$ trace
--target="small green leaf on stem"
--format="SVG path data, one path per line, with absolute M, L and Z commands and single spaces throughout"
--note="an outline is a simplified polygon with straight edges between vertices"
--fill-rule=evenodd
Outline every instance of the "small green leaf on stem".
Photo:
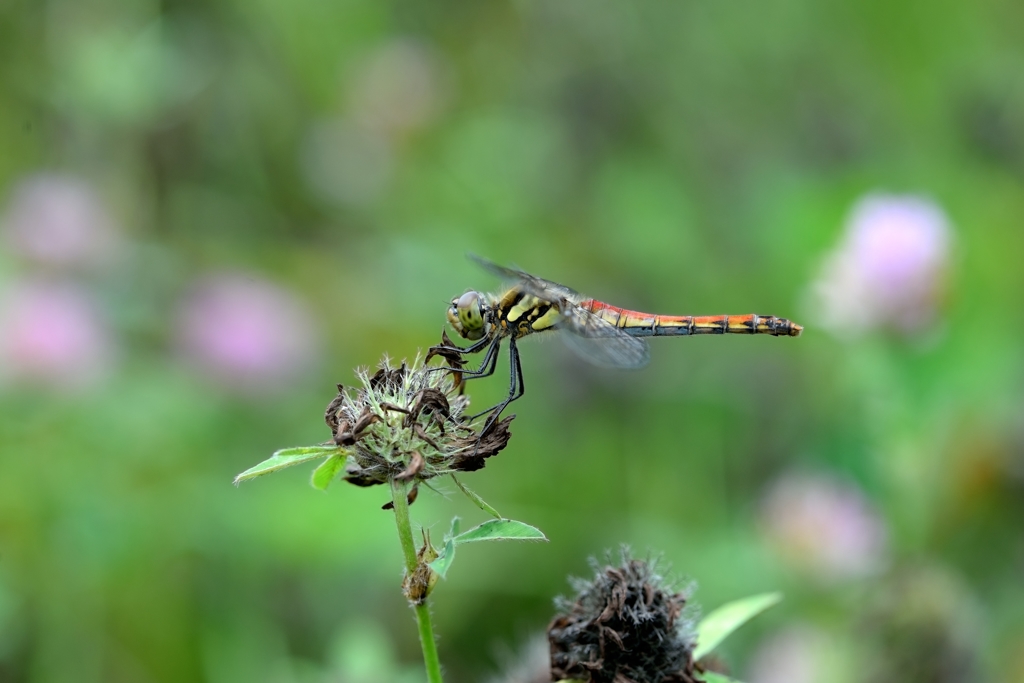
M 237 486 L 241 482 L 278 471 L 285 468 L 334 454 L 344 454 L 344 450 L 336 446 L 313 446 L 309 447 L 298 447 L 283 449 L 276 452 L 268 459 L 248 469 L 236 476 L 233 483 Z
M 445 578 L 448 570 L 454 560 L 455 554 L 455 544 L 452 539 L 448 539 L 440 554 L 436 559 L 429 563 L 429 567 L 442 578 Z
M 728 603 L 713 611 L 703 618 L 698 626 L 697 645 L 693 654 L 694 659 L 699 659 L 712 650 L 736 629 L 763 611 L 779 602 L 782 598 L 781 594 L 776 592 L 757 595 Z
M 476 493 L 464 485 L 452 474 L 452 479 L 456 486 L 479 508 L 497 519 L 502 519 L 501 515 L 491 506 Z
M 455 537 L 454 540 L 456 544 L 489 540 L 548 540 L 540 530 L 527 524 L 513 520 L 505 519 L 489 520 Z
M 460 518 L 456 516 L 452 519 L 449 533 L 445 537 L 445 544 L 437 558 L 430 563 L 430 568 L 443 578 L 454 560 L 455 548 L 454 538 L 459 534 L 460 524 Z
M 331 455 L 320 464 L 314 471 L 311 477 L 311 485 L 320 490 L 326 490 L 329 485 L 334 479 L 346 462 L 346 457 L 343 453 L 339 452 Z
M 527 524 L 513 520 L 490 520 L 464 533 L 459 533 L 460 519 L 456 517 L 452 520 L 450 532 L 445 537 L 445 545 L 438 558 L 430 563 L 430 568 L 444 578 L 454 559 L 456 546 L 462 543 L 489 540 L 548 540 L 541 531 Z

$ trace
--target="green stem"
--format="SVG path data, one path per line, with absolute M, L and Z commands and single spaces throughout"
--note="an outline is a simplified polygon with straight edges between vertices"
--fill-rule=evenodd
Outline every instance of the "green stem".
M 412 576 L 416 569 L 418 561 L 407 501 L 407 484 L 393 480 L 391 484 L 396 523 L 405 561 L 407 576 Z M 424 602 L 414 606 L 419 629 L 420 640 L 429 683 L 442 683 L 440 663 L 428 605 Z

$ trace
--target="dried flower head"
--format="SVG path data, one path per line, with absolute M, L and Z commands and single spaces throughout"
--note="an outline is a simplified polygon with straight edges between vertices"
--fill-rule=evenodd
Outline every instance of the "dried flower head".
M 655 563 L 631 558 L 627 549 L 623 549 L 620 566 L 590 561 L 596 575 L 590 580 L 574 578 L 569 581 L 578 594 L 572 599 L 558 598 L 555 606 L 561 612 L 548 627 L 551 661 L 551 672 L 554 679 L 577 679 L 593 683 L 694 683 L 698 680 L 692 656 L 696 639 L 693 622 L 685 610 L 690 590 L 678 591 L 657 573 Z
M 356 374 L 363 386 L 355 390 L 346 390 L 340 384 L 338 394 L 327 407 L 325 419 L 331 430 L 334 443 L 350 450 L 342 478 L 358 486 L 370 486 L 395 480 L 413 482 L 413 492 L 417 483 L 442 475 L 462 471 L 474 471 L 484 467 L 485 459 L 496 454 L 506 446 L 511 436 L 509 427 L 514 415 L 496 422 L 483 432 L 478 432 L 474 424 L 465 422 L 464 414 L 469 402 L 461 393 L 455 377 L 439 368 L 426 368 L 418 358 L 408 367 L 404 362 L 395 368 L 386 357 L 375 374 L 362 369 Z

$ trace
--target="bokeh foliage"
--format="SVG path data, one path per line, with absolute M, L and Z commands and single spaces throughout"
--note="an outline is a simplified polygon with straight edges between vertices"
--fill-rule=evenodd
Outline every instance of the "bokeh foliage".
M 619 2 L 587 0 L 417 3 L 370 0 L 0 0 L 0 208 L 8 218 L 26 179 L 54 173 L 88 187 L 109 216 L 116 239 L 101 267 L 61 268 L 27 257 L 11 239 L 0 243 L 0 290 L 17 293 L 19 282 L 58 279 L 90 297 L 107 329 L 104 369 L 79 387 L 16 377 L 0 386 L 0 681 L 417 681 L 415 634 L 398 587 L 400 554 L 384 492 L 343 487 L 314 493 L 297 471 L 234 490 L 232 476 L 280 447 L 324 441 L 323 405 L 383 352 L 409 357 L 437 342 L 450 296 L 498 284 L 462 257 L 467 250 L 522 267 L 614 303 L 670 313 L 772 313 L 806 324 L 802 339 L 700 338 L 656 341 L 651 367 L 636 374 L 586 367 L 555 342 L 523 344 L 526 387 L 508 450 L 467 483 L 504 513 L 542 527 L 552 543 L 468 549 L 435 594 L 442 658 L 453 681 L 477 680 L 495 667 L 495 653 L 544 626 L 566 574 L 584 572 L 586 556 L 623 542 L 656 550 L 701 584 L 696 600 L 710 606 L 756 592 L 781 590 L 787 600 L 727 643 L 736 672 L 757 671 L 766 639 L 796 627 L 831 645 L 827 680 L 938 681 L 968 668 L 972 681 L 1024 679 L 1024 422 L 1024 327 L 1017 313 L 1024 288 L 1024 80 L 1024 6 L 1014 0 L 867 2 Z M 855 202 L 877 191 L 926 195 L 948 214 L 954 238 L 936 323 L 908 334 L 880 328 L 848 335 L 816 327 L 809 293 Z M 305 306 L 312 338 L 294 372 L 233 380 L 190 363 L 178 312 L 196 283 L 223 272 L 273 283 Z M 774 480 L 806 471 L 844 482 L 882 522 L 886 540 L 877 572 L 824 577 L 776 548 L 762 504 Z M 481 513 L 463 500 L 424 494 L 413 508 L 414 518 L 441 533 L 454 513 L 475 524 Z M 506 380 L 500 376 L 472 387 L 474 403 L 498 398 Z M 928 657 L 948 644 L 955 662 Z

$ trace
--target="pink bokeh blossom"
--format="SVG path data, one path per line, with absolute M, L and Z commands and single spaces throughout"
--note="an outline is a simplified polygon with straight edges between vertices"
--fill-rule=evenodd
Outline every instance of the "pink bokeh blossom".
M 28 177 L 14 187 L 0 217 L 0 233 L 4 242 L 13 254 L 36 264 L 61 268 L 96 265 L 108 260 L 116 248 L 116 233 L 112 220 L 94 189 L 81 179 L 73 176 L 44 173 Z
M 397 177 L 405 140 L 435 122 L 449 94 L 447 69 L 439 54 L 426 43 L 408 38 L 393 38 L 376 45 L 356 61 L 342 94 L 344 109 L 336 115 L 316 121 L 308 130 L 299 151 L 299 163 L 308 185 L 324 200 L 345 205 L 369 206 L 383 199 Z
M 760 644 L 753 654 L 744 680 L 748 680 L 752 683 L 820 683 L 829 679 L 826 670 L 827 666 L 824 655 L 830 648 L 829 639 L 825 634 L 810 626 L 799 625 L 790 627 L 771 636 Z
M 436 118 L 447 95 L 447 80 L 444 66 L 438 54 L 426 44 L 412 39 L 396 38 L 379 44 L 362 59 L 350 81 L 347 103 L 354 119 L 360 126 L 388 136 L 399 136 L 426 127 Z
M 936 319 L 944 290 L 951 252 L 952 234 L 948 218 L 939 206 L 926 197 L 911 195 L 868 194 L 855 205 L 847 221 L 844 237 L 838 247 L 825 258 L 820 276 L 812 286 L 813 314 L 822 326 L 842 335 L 854 335 L 873 329 L 885 328 L 910 333 L 925 329 Z
M 209 277 L 199 282 L 181 305 L 177 320 L 178 344 L 188 360 L 207 376 L 222 384 L 244 388 L 266 387 L 291 380 L 313 364 L 317 356 L 317 331 L 312 314 L 297 296 L 285 289 L 261 278 L 239 274 L 222 274 Z
M 311 126 L 301 151 L 300 164 L 309 185 L 325 200 L 350 205 L 372 205 L 386 193 L 394 177 L 396 161 L 393 147 L 387 138 L 374 130 L 354 125 L 347 120 L 328 120 Z
M 790 473 L 782 476 L 771 485 L 762 503 L 761 512 L 762 527 L 769 543 L 782 559 L 801 571 L 822 580 L 829 581 L 859 578 L 875 573 L 883 567 L 887 554 L 887 534 L 884 522 L 861 491 L 850 483 L 820 474 Z
M 0 378 L 5 383 L 22 383 L 39 384 L 59 389 L 76 390 L 96 383 L 108 373 L 115 350 L 112 336 L 94 303 L 86 291 L 70 283 L 26 280 L 0 288 Z

